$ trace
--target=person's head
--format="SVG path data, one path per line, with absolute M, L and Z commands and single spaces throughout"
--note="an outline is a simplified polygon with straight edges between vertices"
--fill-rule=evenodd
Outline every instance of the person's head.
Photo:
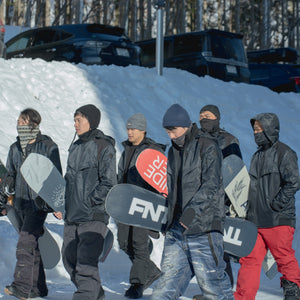
M 184 136 L 190 126 L 192 122 L 191 121 L 188 113 L 183 107 L 178 104 L 173 104 L 166 112 L 164 115 L 162 124 L 170 138 L 173 140 L 175 140 L 179 138 Z
M 132 145 L 138 145 L 142 142 L 145 137 L 147 129 L 147 121 L 144 115 L 140 113 L 137 113 L 133 115 L 127 120 L 126 126 L 128 138 L 128 141 L 132 143 Z
M 280 129 L 279 120 L 276 114 L 272 113 L 261 113 L 250 120 L 251 125 L 253 129 L 255 141 L 258 146 L 263 146 L 261 147 L 266 148 L 271 145 L 275 143 L 279 138 L 279 131 Z
M 74 126 L 78 136 L 79 136 L 89 131 L 97 128 L 100 122 L 101 116 L 100 110 L 95 106 L 91 104 L 89 104 L 81 107 L 76 110 L 74 114 Z
M 202 130 L 209 133 L 213 133 L 219 130 L 220 114 L 220 112 L 217 106 L 213 105 L 207 105 L 200 109 L 199 118 L 200 125 Z
M 37 128 L 41 121 L 41 117 L 39 113 L 39 112 L 31 108 L 28 108 L 22 111 L 21 112 L 18 118 L 17 124 L 18 126 L 22 126 L 27 125 L 32 129 Z

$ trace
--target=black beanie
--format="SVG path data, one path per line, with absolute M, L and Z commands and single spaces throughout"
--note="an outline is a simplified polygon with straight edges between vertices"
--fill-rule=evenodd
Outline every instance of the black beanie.
M 183 107 L 178 104 L 173 104 L 166 112 L 163 118 L 163 122 L 162 124 L 164 128 L 169 127 L 188 127 L 191 125 L 191 121 L 188 113 Z
M 90 129 L 94 129 L 97 128 L 100 122 L 101 114 L 99 109 L 95 106 L 91 104 L 89 104 L 81 107 L 76 110 L 74 116 L 75 116 L 79 113 L 80 113 L 88 119 L 90 125 Z
M 208 111 L 214 114 L 219 121 L 220 119 L 220 112 L 217 106 L 213 105 L 207 105 L 203 107 L 200 111 L 200 113 L 202 113 L 206 111 Z

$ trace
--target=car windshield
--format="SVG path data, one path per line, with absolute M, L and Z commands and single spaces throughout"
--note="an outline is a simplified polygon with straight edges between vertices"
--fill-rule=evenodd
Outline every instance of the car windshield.
M 242 40 L 238 38 L 233 38 L 225 36 L 215 35 L 211 34 L 211 49 L 213 56 L 214 57 L 228 59 L 233 59 L 242 62 L 246 62 L 246 58 L 243 45 Z

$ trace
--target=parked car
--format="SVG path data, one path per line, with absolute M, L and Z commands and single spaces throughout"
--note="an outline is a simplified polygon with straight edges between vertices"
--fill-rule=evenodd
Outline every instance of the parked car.
M 300 64 L 276 64 L 254 63 L 249 63 L 250 77 L 250 83 L 265 86 L 276 92 L 296 92 L 300 93 Z
M 19 34 L 11 39 L 6 44 L 6 58 L 40 58 L 49 61 L 66 61 L 76 63 L 108 65 L 113 64 L 121 66 L 134 65 L 140 65 L 140 48 L 133 43 L 125 34 L 122 28 L 99 24 L 79 24 L 75 25 L 65 25 L 41 28 L 29 30 Z
M 248 68 L 247 59 L 243 43 L 243 36 L 240 34 L 236 34 L 224 31 L 209 29 L 209 30 L 166 36 L 164 38 L 164 67 L 183 69 L 199 76 L 211 75 L 212 77 L 221 79 L 225 81 L 249 82 L 250 74 Z M 154 67 L 156 61 L 155 57 L 156 51 L 156 39 L 135 42 L 141 47 L 141 65 L 147 67 Z
M 250 77 L 250 83 L 265 86 L 277 92 L 296 92 L 300 93 L 300 64 L 297 64 L 298 54 L 297 50 L 292 48 L 279 48 L 277 49 L 270 49 L 253 51 L 249 51 L 247 55 L 249 63 Z

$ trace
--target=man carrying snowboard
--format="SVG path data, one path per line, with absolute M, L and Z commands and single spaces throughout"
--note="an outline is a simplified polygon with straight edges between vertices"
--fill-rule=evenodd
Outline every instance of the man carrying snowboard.
M 178 104 L 174 104 L 166 112 L 163 118 L 163 125 L 172 141 L 172 146 L 169 150 L 167 167 L 168 171 L 168 218 L 161 268 L 162 274 L 153 292 L 151 300 L 178 299 L 185 291 L 191 278 L 195 275 L 200 288 L 205 299 L 233 299 L 230 280 L 225 270 L 223 242 L 223 231 L 225 215 L 224 208 L 224 192 L 221 171 L 222 158 L 220 150 L 214 139 L 202 137 L 196 124 L 192 124 L 187 111 Z
M 254 300 L 259 288 L 260 276 L 262 263 L 268 249 L 270 250 L 277 263 L 278 271 L 282 273 L 281 282 L 283 289 L 285 300 L 293 300 L 300 299 L 300 270 L 292 245 L 296 221 L 295 198 L 295 194 L 300 187 L 299 173 L 296 153 L 286 145 L 279 141 L 279 119 L 274 113 L 261 113 L 250 120 L 254 132 L 254 136 L 258 149 L 254 154 L 252 158 L 249 173 L 251 178 L 248 201 L 248 208 L 246 218 L 256 224 L 258 228 L 258 234 L 256 243 L 252 252 L 247 256 L 240 259 L 241 266 L 238 275 L 236 291 L 234 295 L 236 299 Z
M 31 153 L 39 153 L 49 158 L 61 173 L 61 167 L 59 153 L 57 146 L 50 137 L 41 134 L 39 127 L 41 120 L 40 114 L 34 109 L 28 108 L 21 112 L 17 122 L 17 129 L 18 133 L 17 142 L 11 145 L 8 155 L 6 169 L 7 167 L 8 175 L 4 183 L 4 189 L 10 194 L 14 192 L 14 207 L 22 222 L 17 246 L 16 255 L 17 260 L 14 275 L 14 280 L 11 285 L 6 286 L 5 293 L 20 299 L 24 299 L 47 296 L 48 292 L 43 264 L 38 245 L 38 239 L 43 233 L 43 227 L 48 211 L 47 205 L 43 205 L 43 200 L 35 201 L 34 194 L 21 175 L 20 168 L 26 157 Z M 39 202 L 39 207 L 35 204 Z
M 74 126 L 79 139 L 70 146 L 67 165 L 66 180 L 65 209 L 65 219 L 62 254 L 65 267 L 77 289 L 74 294 L 72 300 L 79 300 L 85 299 L 94 300 L 100 300 L 104 299 L 104 291 L 101 284 L 98 267 L 98 260 L 103 248 L 104 238 L 106 234 L 109 217 L 105 209 L 105 200 L 108 192 L 116 183 L 116 158 L 115 143 L 114 139 L 106 135 L 101 131 L 97 129 L 100 122 L 100 112 L 98 108 L 93 105 L 89 104 L 81 107 L 76 110 L 74 116 Z M 59 212 L 55 214 L 59 217 Z
M 160 271 L 150 259 L 149 247 L 149 234 L 155 234 L 146 229 L 139 227 L 131 226 L 124 224 L 118 223 L 118 240 L 120 247 L 129 257 L 132 262 L 132 266 L 130 272 L 130 276 L 129 280 L 131 285 L 125 293 L 125 296 L 132 299 L 137 299 L 143 297 L 143 291 L 155 281 L 160 275 Z M 147 126 L 147 122 L 143 114 L 137 113 L 128 119 L 126 126 L 127 129 L 128 139 L 122 143 L 124 147 L 124 150 L 120 159 L 118 167 L 118 183 L 127 183 L 136 185 L 152 191 L 155 191 L 149 184 L 145 182 L 139 174 L 135 165 L 138 157 L 141 152 L 146 149 L 154 149 L 164 153 L 165 146 L 157 143 L 146 136 Z
M 228 156 L 234 154 L 242 159 L 242 157 L 239 145 L 239 140 L 233 135 L 225 130 L 220 128 L 220 112 L 218 107 L 214 105 L 206 105 L 201 108 L 199 115 L 199 121 L 201 128 L 201 133 L 202 133 L 216 139 L 219 147 L 221 149 L 223 158 Z M 231 284 L 233 287 L 234 282 L 230 260 L 228 253 L 224 253 L 224 259 L 226 263 L 226 271 L 230 278 Z M 230 207 L 231 203 L 229 199 L 225 193 L 225 203 L 226 215 L 230 215 Z

